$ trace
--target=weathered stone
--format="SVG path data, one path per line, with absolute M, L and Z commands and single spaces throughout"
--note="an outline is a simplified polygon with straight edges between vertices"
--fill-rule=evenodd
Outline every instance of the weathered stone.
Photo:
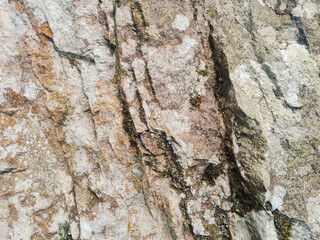
M 320 2 L 315 0 L 244 0 L 195 0 L 187 1 L 161 0 L 73 0 L 66 1 L 0 0 L 0 239 L 240 239 L 320 239 L 320 169 L 318 162 L 320 154 L 320 83 Z

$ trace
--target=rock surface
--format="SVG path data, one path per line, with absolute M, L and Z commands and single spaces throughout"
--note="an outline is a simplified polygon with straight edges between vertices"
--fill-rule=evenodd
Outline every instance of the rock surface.
M 261 240 L 266 239 L 320 239 L 320 2 L 316 0 L 192 0 L 188 1 L 168 0 L 0 0 L 0 235 L 0 239 L 211 239 Z

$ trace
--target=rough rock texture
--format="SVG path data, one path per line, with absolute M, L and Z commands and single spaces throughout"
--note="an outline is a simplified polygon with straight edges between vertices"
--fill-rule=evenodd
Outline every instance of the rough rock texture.
M 209 239 L 264 240 L 283 239 L 320 239 L 320 167 L 318 162 L 320 153 L 320 2 L 316 0 L 52 0 L 0 0 L 0 239 Z

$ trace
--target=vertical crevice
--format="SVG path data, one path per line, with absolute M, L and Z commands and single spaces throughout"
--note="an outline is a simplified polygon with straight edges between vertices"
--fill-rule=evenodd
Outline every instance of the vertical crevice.
M 138 89 L 138 87 L 135 92 L 136 92 L 136 96 L 139 104 L 139 116 L 142 123 L 144 123 L 144 124 L 149 131 L 149 125 L 148 127 L 147 119 L 145 111 L 143 107 L 142 97 Z M 131 69 L 132 71 L 133 78 L 134 82 L 138 85 L 138 84 L 135 73 L 134 69 Z
M 148 89 L 151 93 L 154 101 L 156 103 L 158 103 L 155 90 L 154 85 L 148 66 L 148 62 L 147 62 L 141 49 L 142 45 L 142 43 L 148 40 L 149 38 L 147 34 L 145 32 L 145 28 L 146 28 L 148 24 L 146 22 L 143 12 L 141 4 L 137 2 L 133 2 L 131 6 L 131 16 L 134 23 L 133 26 L 137 36 L 138 40 L 137 52 L 138 52 L 145 64 L 145 78 L 147 85 Z
M 302 45 L 304 45 L 308 50 L 310 47 L 310 46 L 306 35 L 304 29 L 303 23 L 300 18 L 301 17 L 294 17 L 291 15 L 298 30 L 298 33 L 297 38 L 298 36 L 297 42 Z
M 115 78 L 117 82 L 118 94 L 118 98 L 120 102 L 122 110 L 122 116 L 123 118 L 122 123 L 124 131 L 127 133 L 131 147 L 134 151 L 135 159 L 140 166 L 142 170 L 142 193 L 144 197 L 146 205 L 151 217 L 153 217 L 150 207 L 148 203 L 148 194 L 147 189 L 149 189 L 149 185 L 145 168 L 142 157 L 142 154 L 139 148 L 138 143 L 139 139 L 139 135 L 136 130 L 131 114 L 129 110 L 129 106 L 127 102 L 125 93 L 122 86 L 122 76 L 121 78 L 122 73 L 120 60 L 119 45 L 117 33 L 116 14 L 117 9 L 119 2 L 115 0 L 114 5 L 114 10 L 113 14 L 114 20 L 114 36 L 115 48 L 114 52 L 115 56 Z M 143 108 L 141 114 L 142 119 L 146 118 L 145 117 Z M 142 100 L 138 98 L 140 105 Z M 137 95 L 141 97 L 137 90 Z M 148 127 L 146 120 L 144 122 Z M 135 77 L 133 71 L 133 77 Z
M 129 110 L 129 105 L 127 102 L 125 93 L 122 86 L 122 75 L 120 59 L 119 46 L 117 35 L 116 15 L 117 1 L 115 5 L 114 16 L 115 27 L 114 34 L 116 49 L 115 48 L 116 67 L 116 76 L 118 88 L 118 97 L 122 107 L 123 123 L 123 127 L 126 133 L 128 134 L 131 146 L 134 150 L 140 165 L 142 166 L 144 180 L 142 186 L 142 190 L 146 200 L 146 204 L 148 205 L 148 201 L 147 192 L 150 187 L 148 180 L 143 157 L 147 157 L 146 154 L 143 154 L 140 147 L 146 148 L 147 152 L 149 152 L 149 157 L 156 159 L 156 155 L 154 155 L 145 147 L 141 138 L 141 134 L 137 133 L 134 122 Z M 184 180 L 183 170 L 174 151 L 171 140 L 168 137 L 165 132 L 155 129 L 149 129 L 144 111 L 142 107 L 142 97 L 137 89 L 136 94 L 140 105 L 141 111 L 140 117 L 147 126 L 148 130 L 144 132 L 156 135 L 158 140 L 160 141 L 163 149 L 166 161 L 166 165 L 165 170 L 160 172 L 155 169 L 152 170 L 159 173 L 164 177 L 170 179 L 171 185 L 178 193 L 183 193 L 188 197 L 190 194 L 190 190 Z M 146 61 L 141 50 L 141 43 L 146 40 L 147 37 L 144 30 L 147 25 L 145 21 L 140 3 L 136 2 L 132 4 L 131 12 L 134 23 L 134 27 L 139 41 L 138 43 L 137 52 L 142 58 L 146 65 L 145 68 L 145 79 L 148 87 L 153 97 L 156 104 L 157 102 L 156 94 Z M 171 238 L 176 240 L 176 233 L 175 233 L 171 223 L 171 217 L 169 213 L 165 213 L 166 225 Z M 187 228 L 185 230 L 194 235 L 192 229 L 190 228 L 191 224 L 191 220 L 189 219 L 186 224 Z M 186 220 L 188 218 L 187 210 L 180 206 Z M 136 81 L 134 72 L 132 69 L 134 81 Z
M 121 104 L 122 109 L 123 123 L 123 127 L 125 131 L 129 136 L 130 143 L 133 148 L 137 151 L 138 147 L 136 142 L 135 139 L 137 138 L 137 134 L 133 120 L 130 112 L 129 109 L 128 102 L 127 104 L 125 93 L 122 87 L 122 80 L 121 73 L 122 73 L 120 60 L 119 45 L 118 41 L 117 32 L 116 13 L 119 2 L 115 0 L 114 5 L 114 10 L 113 14 L 114 18 L 114 27 L 115 55 L 115 78 L 117 81 L 118 94 L 118 98 Z
M 208 22 L 210 28 L 209 39 L 209 43 L 214 64 L 214 70 L 216 74 L 216 83 L 213 90 L 216 98 L 219 110 L 223 118 L 225 128 L 225 132 L 220 135 L 223 144 L 222 155 L 222 159 L 229 165 L 228 172 L 232 196 L 230 200 L 234 203 L 232 210 L 243 216 L 254 209 L 262 209 L 263 207 L 257 198 L 257 194 L 265 191 L 263 184 L 257 190 L 257 185 L 253 185 L 252 183 L 245 180 L 241 174 L 234 155 L 232 136 L 234 132 L 234 121 L 239 125 L 247 125 L 246 121 L 249 120 L 248 118 L 237 105 L 235 98 L 232 96 L 233 88 L 229 73 L 229 67 L 227 58 L 218 40 L 214 36 L 214 30 L 212 25 Z

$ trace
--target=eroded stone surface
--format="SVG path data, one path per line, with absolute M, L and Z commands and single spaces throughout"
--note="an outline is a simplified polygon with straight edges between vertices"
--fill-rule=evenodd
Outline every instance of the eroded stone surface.
M 250 1 L 220 0 L 182 1 L 164 0 L 122 1 L 103 0 L 99 1 L 79 0 L 66 1 L 2 0 L 0 4 L 0 179 L 0 239 L 261 239 L 316 239 L 320 237 L 319 202 L 319 131 L 320 3 L 314 0 L 254 0 Z

